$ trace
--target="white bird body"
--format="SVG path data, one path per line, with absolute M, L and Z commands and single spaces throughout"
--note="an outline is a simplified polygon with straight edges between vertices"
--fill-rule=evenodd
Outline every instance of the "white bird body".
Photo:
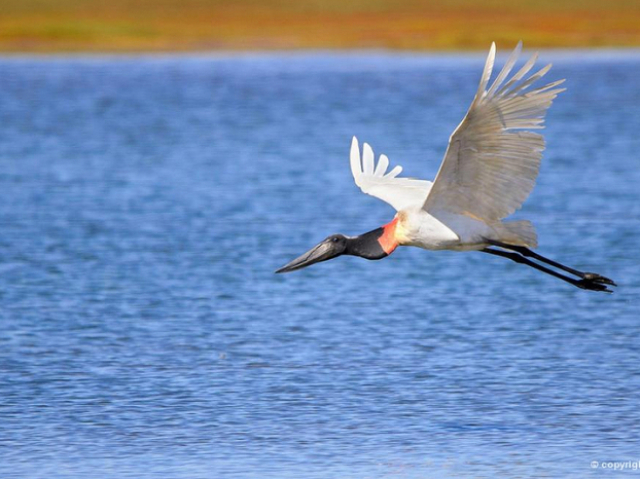
M 555 88 L 565 80 L 559 80 L 531 90 L 531 86 L 549 71 L 551 64 L 527 77 L 537 58 L 535 53 L 515 75 L 510 75 L 521 50 L 520 42 L 492 84 L 488 86 L 495 58 L 495 43 L 491 46 L 477 92 L 465 117 L 452 134 L 442 163 L 434 181 L 398 177 L 403 168 L 396 166 L 388 172 L 389 159 L 382 154 L 376 163 L 372 148 L 365 142 L 361 154 L 358 140 L 354 137 L 351 145 L 350 164 L 355 183 L 365 193 L 385 201 L 397 211 L 393 221 L 382 227 L 359 236 L 332 235 L 311 250 L 279 269 L 279 273 L 292 271 L 345 254 L 380 260 L 389 255 L 399 246 L 412 246 L 430 250 L 480 251 L 525 264 L 583 289 L 611 292 L 606 285 L 616 286 L 612 280 L 594 273 L 585 273 L 548 259 L 532 251 L 538 245 L 535 229 L 528 220 L 504 221 L 507 217 L 519 209 L 534 187 L 545 145 L 542 135 L 531 131 L 544 128 L 544 117 L 552 102 L 563 89 Z M 529 257 L 577 276 L 577 280 L 538 264 Z
M 487 246 L 486 238 L 500 240 L 499 235 L 495 230 L 482 221 L 465 216 L 446 213 L 437 218 L 421 208 L 408 208 L 397 213 L 394 219 L 397 219 L 395 236 L 398 240 L 399 246 L 412 246 L 430 250 L 450 250 L 463 251 L 480 250 Z

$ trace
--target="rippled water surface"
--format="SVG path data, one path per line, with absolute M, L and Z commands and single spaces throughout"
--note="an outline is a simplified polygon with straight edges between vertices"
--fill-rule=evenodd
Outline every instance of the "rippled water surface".
M 614 295 L 586 292 L 509 261 L 476 253 L 429 252 L 402 248 L 381 262 L 345 257 L 286 276 L 272 271 L 331 233 L 360 234 L 389 221 L 395 213 L 385 204 L 359 193 L 350 175 L 347 150 L 354 134 L 405 167 L 408 176 L 435 176 L 448 138 L 473 98 L 483 57 L 374 54 L 208 57 L 3 59 L 0 68 L 0 478 L 300 478 L 581 477 L 618 474 L 591 468 L 591 462 L 640 461 L 640 422 L 640 54 L 543 53 L 556 64 L 549 79 L 567 78 L 567 88 L 548 115 L 547 147 L 537 188 L 517 217 L 532 219 L 538 227 L 541 253 L 574 266 L 610 276 L 621 285 Z

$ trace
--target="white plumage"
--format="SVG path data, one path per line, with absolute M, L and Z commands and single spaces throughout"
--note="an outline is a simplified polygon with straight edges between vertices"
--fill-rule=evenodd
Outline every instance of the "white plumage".
M 354 136 L 351 148 L 351 168 L 356 183 L 363 192 L 387 202 L 398 211 L 398 233 L 402 244 L 417 246 L 427 249 L 453 249 L 458 250 L 481 249 L 487 246 L 486 239 L 517 245 L 536 247 L 535 229 L 528 221 L 506 222 L 501 221 L 520 208 L 534 187 L 545 143 L 542 135 L 531 131 L 543 128 L 545 115 L 553 100 L 563 89 L 555 88 L 565 80 L 556 81 L 533 90 L 529 89 L 550 70 L 551 64 L 527 77 L 537 58 L 537 53 L 516 73 L 509 77 L 523 46 L 519 43 L 492 84 L 488 87 L 495 59 L 495 43 L 491 46 L 477 92 L 465 117 L 451 136 L 445 156 L 434 182 L 398 177 L 403 168 L 396 166 L 388 174 L 389 159 L 382 154 L 376 165 L 371 147 L 365 142 L 361 159 L 358 141 Z
M 374 152 L 366 142 L 363 148 L 363 157 L 361 162 L 358 140 L 354 137 L 352 142 L 350 158 L 351 168 L 356 184 L 363 192 L 385 201 L 399 211 L 425 202 L 432 185 L 430 181 L 407 178 L 397 178 L 402 171 L 402 166 L 397 166 L 387 173 L 389 161 L 385 154 L 380 156 L 374 171 Z

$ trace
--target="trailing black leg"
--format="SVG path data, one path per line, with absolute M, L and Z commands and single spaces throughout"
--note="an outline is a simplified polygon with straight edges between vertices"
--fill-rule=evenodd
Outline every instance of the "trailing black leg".
M 530 260 L 518 253 L 486 248 L 482 250 L 482 252 L 507 258 L 517 263 L 524 264 L 538 270 L 555 277 L 582 289 L 607 292 L 611 293 L 612 291 L 607 288 L 606 285 L 588 279 L 584 279 L 577 280 L 557 272 Z
M 509 249 L 518 253 L 525 257 L 530 257 L 547 264 L 575 275 L 587 281 L 608 285 L 617 286 L 613 280 L 595 273 L 583 272 L 567 266 L 547 258 L 525 247 L 506 244 L 498 241 L 488 240 L 486 241 L 490 244 L 502 248 Z

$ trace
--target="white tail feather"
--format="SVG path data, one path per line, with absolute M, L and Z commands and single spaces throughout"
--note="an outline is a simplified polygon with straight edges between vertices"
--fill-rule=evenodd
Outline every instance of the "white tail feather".
M 512 245 L 530 247 L 528 248 L 533 248 L 537 247 L 537 236 L 534 225 L 529 220 L 521 220 L 517 221 L 513 221 L 498 223 L 492 226 L 499 236 L 499 241 Z

